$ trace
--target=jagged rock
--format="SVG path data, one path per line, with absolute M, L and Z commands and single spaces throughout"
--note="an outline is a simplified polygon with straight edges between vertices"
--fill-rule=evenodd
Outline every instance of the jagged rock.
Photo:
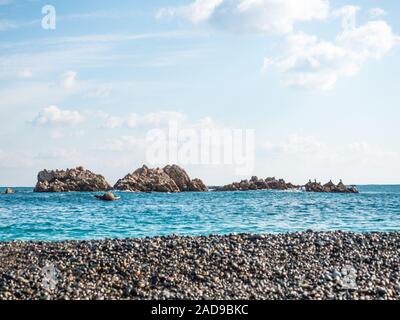
M 280 179 L 278 180 L 274 178 L 267 178 L 266 181 L 270 189 L 275 190 L 287 190 L 289 189 L 285 181 L 286 180 Z
M 14 192 L 12 188 L 8 188 L 5 190 L 5 194 L 14 194 Z
M 267 178 L 264 180 L 254 176 L 249 180 L 243 180 L 240 182 L 236 182 L 222 187 L 218 187 L 214 190 L 219 191 L 238 191 L 261 190 L 282 190 L 295 189 L 299 187 L 291 183 L 287 183 L 282 179 L 278 180 L 274 177 Z
M 138 169 L 131 174 L 126 175 L 123 179 L 121 179 L 115 184 L 114 189 L 118 190 L 134 192 L 178 192 L 180 191 L 178 187 L 174 181 L 161 169 L 150 169 L 144 165 L 143 167 Z
M 180 191 L 189 191 L 191 180 L 185 170 L 176 165 L 171 165 L 173 166 L 167 165 L 169 166 L 164 167 L 163 171 L 173 180 L 178 187 Z
M 189 191 L 194 192 L 207 192 L 208 190 L 207 186 L 205 185 L 201 179 L 196 179 L 198 178 L 191 180 L 189 187 Z
M 325 192 L 323 187 L 322 184 L 315 181 L 313 182 L 310 180 L 304 187 L 306 192 Z
M 331 181 L 322 186 L 322 184 L 315 181 L 313 182 L 311 182 L 311 179 L 304 187 L 305 191 L 307 192 L 328 193 L 358 193 L 358 189 L 354 186 L 348 187 L 344 185 L 342 181 L 337 185 L 336 185 Z
M 334 191 L 336 187 L 334 183 L 333 183 L 331 179 L 328 183 L 323 186 L 324 191 L 327 192 L 332 192 Z
M 118 200 L 119 198 L 114 195 L 113 193 L 109 192 L 107 193 L 106 193 L 102 195 L 95 195 L 96 198 L 103 201 L 109 201 L 109 202 Z
M 114 189 L 123 191 L 138 192 L 190 192 L 203 192 L 208 190 L 202 181 L 198 179 L 191 180 L 186 171 L 177 165 L 167 166 L 162 169 L 159 168 L 151 169 L 144 165 L 143 167 L 138 169 L 132 173 L 127 175 L 122 179 L 121 179 L 115 184 Z
M 106 191 L 111 189 L 111 187 L 107 182 L 103 176 L 94 173 L 81 167 L 77 167 L 76 169 L 58 170 L 53 171 L 45 170 L 38 173 L 38 181 L 34 190 L 36 192 L 93 192 Z

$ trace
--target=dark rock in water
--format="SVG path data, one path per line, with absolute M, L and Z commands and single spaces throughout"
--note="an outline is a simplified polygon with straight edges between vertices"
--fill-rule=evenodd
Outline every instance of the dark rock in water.
M 323 186 L 323 188 L 325 191 L 326 192 L 333 192 L 334 189 L 335 191 L 336 186 L 332 181 L 331 179 L 328 183 Z
M 7 188 L 5 192 L 5 194 L 14 194 L 14 192 L 12 188 Z
M 300 188 L 292 183 L 287 183 L 282 179 L 277 180 L 275 177 L 271 178 L 267 178 L 264 180 L 254 176 L 249 180 L 242 180 L 241 182 L 237 182 L 221 187 L 214 188 L 217 191 L 238 191 L 261 190 L 286 190 Z
M 184 170 L 180 167 L 176 165 L 171 165 L 173 166 L 167 165 L 169 166 L 164 167 L 163 172 L 165 173 L 173 180 L 180 191 L 189 191 L 191 180 L 185 170 Z
M 144 167 L 138 169 L 131 174 L 126 175 L 123 179 L 121 179 L 115 184 L 114 189 L 118 190 L 134 192 L 179 192 L 180 190 L 175 181 L 170 178 L 162 169 L 150 169 L 146 166 L 142 166 Z
M 96 198 L 100 200 L 106 201 L 110 201 L 109 202 L 118 200 L 119 198 L 114 195 L 113 193 L 109 192 L 107 193 L 106 193 L 102 195 L 95 195 Z
M 208 191 L 208 189 L 200 179 L 191 180 L 189 176 L 184 169 L 176 165 L 168 166 L 162 169 L 159 168 L 151 169 L 144 165 L 142 168 L 137 169 L 137 170 L 121 179 L 115 184 L 114 189 L 118 190 L 134 192 L 191 192 L 201 192 Z
M 196 192 L 206 192 L 208 191 L 208 187 L 205 185 L 201 179 L 197 179 L 197 178 L 192 180 L 189 186 L 189 190 L 187 191 Z
M 312 182 L 311 179 L 304 187 L 306 192 L 325 192 L 324 189 L 324 188 L 321 183 L 316 182 Z
M 342 181 L 340 181 L 340 183 L 336 185 L 331 181 L 324 185 L 320 183 L 315 181 L 313 182 L 310 180 L 304 187 L 306 192 L 328 193 L 358 193 L 358 189 L 354 186 L 348 187 L 344 185 Z
M 77 167 L 76 169 L 58 170 L 52 171 L 44 170 L 38 173 L 38 181 L 34 191 L 37 192 L 79 192 L 77 191 L 86 192 L 91 192 L 106 191 L 111 189 L 111 187 L 102 175 L 99 175 L 92 172 L 81 167 Z

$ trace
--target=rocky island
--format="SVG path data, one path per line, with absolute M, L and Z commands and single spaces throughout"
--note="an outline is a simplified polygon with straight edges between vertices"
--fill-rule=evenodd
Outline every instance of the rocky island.
M 358 189 L 354 186 L 348 187 L 341 181 L 336 185 L 331 181 L 323 185 L 320 183 L 315 181 L 313 182 L 310 180 L 304 187 L 305 191 L 307 192 L 328 193 L 358 193 Z
M 178 192 L 203 192 L 208 191 L 207 186 L 199 179 L 191 179 L 185 170 L 176 165 L 169 165 L 161 169 L 162 168 L 151 169 L 144 165 L 143 167 L 138 169 L 132 173 L 127 175 L 116 183 L 114 187 L 115 190 L 134 192 L 169 192 L 173 193 Z
M 74 169 L 60 170 L 51 171 L 45 170 L 38 173 L 38 181 L 34 190 L 36 192 L 79 192 L 77 191 L 86 192 L 93 192 L 106 191 L 112 189 L 111 185 L 107 182 L 103 176 L 84 169 L 83 167 L 78 167 Z
M 157 168 L 153 169 L 143 165 L 142 167 L 127 175 L 121 179 L 112 187 L 103 176 L 84 169 L 83 167 L 78 167 L 74 169 L 60 170 L 44 170 L 38 173 L 38 181 L 34 190 L 36 192 L 69 192 L 73 191 L 96 192 L 114 190 L 133 192 L 165 192 L 169 193 L 184 192 L 204 192 L 208 191 L 208 187 L 199 179 L 191 179 L 185 170 L 177 165 L 168 165 L 163 168 Z M 328 193 L 359 193 L 355 186 L 348 187 L 341 181 L 336 185 L 331 181 L 324 185 L 316 181 L 312 182 L 311 180 L 303 186 L 296 185 L 274 177 L 263 179 L 254 176 L 249 180 L 243 180 L 239 182 L 235 182 L 221 187 L 214 187 L 210 189 L 218 192 L 227 191 L 279 190 L 302 190 L 307 192 Z M 6 193 L 12 193 L 12 189 L 8 189 Z
M 289 182 L 288 183 L 283 179 L 276 179 L 275 177 L 263 179 L 254 176 L 249 180 L 243 180 L 240 182 L 236 182 L 220 187 L 214 187 L 213 190 L 218 192 L 225 191 L 242 191 L 265 190 L 303 190 L 307 192 L 330 193 L 358 193 L 358 189 L 354 186 L 348 187 L 344 185 L 342 181 L 336 185 L 331 181 L 324 185 L 315 181 L 315 182 L 310 181 L 304 186 L 295 185 Z
M 249 180 L 243 180 L 240 182 L 235 182 L 231 184 L 216 188 L 215 191 L 238 191 L 261 190 L 286 190 L 300 188 L 292 183 L 287 183 L 282 179 L 276 179 L 275 177 L 263 179 L 259 179 L 258 177 L 254 176 Z

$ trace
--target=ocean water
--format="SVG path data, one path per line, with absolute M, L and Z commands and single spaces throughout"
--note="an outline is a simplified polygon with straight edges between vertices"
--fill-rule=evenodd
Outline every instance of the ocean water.
M 336 230 L 360 232 L 383 231 L 400 231 L 400 186 L 360 186 L 360 194 L 321 194 L 300 192 L 260 191 L 244 192 L 160 194 L 154 193 L 148 194 L 118 193 L 122 200 L 108 203 L 96 200 L 93 193 L 65 193 L 51 194 L 33 193 L 31 188 L 17 188 L 14 195 L 0 195 L 0 241 L 25 240 L 41 240 L 48 241 L 138 237 L 155 236 L 176 234 L 183 235 L 199 235 L 241 233 L 273 233 L 303 231 L 310 229 L 317 231 L 329 231 Z

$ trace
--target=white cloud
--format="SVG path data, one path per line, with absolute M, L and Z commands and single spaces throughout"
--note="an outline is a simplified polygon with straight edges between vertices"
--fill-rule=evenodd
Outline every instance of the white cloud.
M 191 4 L 186 6 L 182 6 L 177 8 L 163 8 L 159 10 L 157 14 L 157 18 L 170 17 L 177 16 L 181 16 L 195 23 L 201 22 L 206 20 L 210 18 L 214 12 L 216 8 L 224 2 L 224 0 L 196 0 Z
M 281 140 L 264 142 L 260 145 L 258 158 L 259 166 L 258 172 L 265 172 L 264 176 L 272 174 L 282 177 L 286 177 L 289 180 L 296 183 L 303 183 L 311 178 L 325 182 L 331 179 L 338 182 L 341 178 L 347 183 L 381 183 L 385 181 L 395 182 L 398 178 L 393 175 L 393 168 L 398 167 L 400 157 L 399 153 L 392 150 L 388 150 L 381 146 L 366 142 L 358 141 L 349 141 L 348 137 L 342 142 L 337 140 L 329 142 L 320 137 L 300 134 L 293 134 Z
M 13 22 L 6 20 L 0 20 L 0 31 L 7 31 L 7 30 L 16 28 L 15 22 L 14 24 Z
M 351 5 L 347 5 L 335 10 L 333 10 L 332 15 L 338 17 L 345 17 L 354 16 L 357 12 L 361 10 L 362 9 L 358 6 Z
M 84 119 L 82 115 L 78 111 L 62 110 L 55 106 L 50 106 L 40 111 L 36 118 L 31 122 L 34 124 L 39 126 L 50 125 L 75 125 L 81 123 Z
M 157 17 L 182 17 L 194 23 L 207 22 L 217 28 L 237 32 L 259 32 L 267 34 L 287 34 L 287 40 L 286 53 L 281 58 L 266 57 L 264 61 L 264 70 L 274 68 L 281 74 L 286 85 L 307 88 L 325 90 L 332 89 L 340 78 L 356 75 L 364 64 L 369 60 L 382 58 L 399 42 L 399 38 L 386 21 L 371 21 L 357 28 L 356 15 L 361 8 L 353 5 L 347 5 L 331 11 L 329 0 L 196 0 L 188 5 L 171 8 L 163 8 L 158 12 Z M 320 39 L 316 36 L 294 31 L 295 23 L 317 20 L 324 20 L 329 17 L 338 17 L 342 18 L 343 31 L 333 40 L 328 41 Z M 376 17 L 384 15 L 384 11 L 378 7 L 369 11 Z
M 27 79 L 28 78 L 32 78 L 33 74 L 32 69 L 30 68 L 23 68 L 25 69 L 21 69 L 18 73 L 18 76 L 21 78 Z
M 380 8 L 373 8 L 369 10 L 369 16 L 374 19 L 374 18 L 378 18 L 384 16 L 386 16 L 387 15 L 386 11 Z
M 183 114 L 178 112 L 158 112 L 156 113 L 150 113 L 145 115 L 141 118 L 137 119 L 139 123 L 143 122 L 145 125 L 152 126 L 158 126 L 167 124 L 172 121 L 177 122 L 182 122 L 187 117 Z
M 121 136 L 123 137 L 113 138 L 108 139 L 95 148 L 98 150 L 105 151 L 122 151 L 126 152 L 133 151 L 137 151 L 139 147 L 140 148 L 144 148 L 146 145 L 146 139 L 144 138 L 139 138 L 136 136 Z
M 34 158 L 38 160 L 73 160 L 80 156 L 79 155 L 78 151 L 75 149 L 69 149 L 57 148 L 55 149 L 42 152 L 39 152 Z
M 379 146 L 373 146 L 367 142 L 363 141 L 356 141 L 347 145 L 346 147 L 349 153 L 349 155 L 357 155 L 361 158 L 364 157 L 364 161 L 369 159 L 371 158 L 380 159 L 389 158 L 393 158 L 398 156 L 399 155 L 395 152 L 384 150 Z
M 337 36 L 335 40 L 331 42 L 318 39 L 316 36 L 312 36 L 304 33 L 295 33 L 287 37 L 286 53 L 283 58 L 275 60 L 267 57 L 264 63 L 264 68 L 268 68 L 275 67 L 279 73 L 283 75 L 285 84 L 293 86 L 315 89 L 329 90 L 333 88 L 339 78 L 352 76 L 358 73 L 360 69 L 368 60 L 375 59 L 382 59 L 399 41 L 398 36 L 394 34 L 390 26 L 384 21 L 371 21 L 364 25 L 350 30 L 345 30 Z
M 197 0 L 189 5 L 173 8 L 164 8 L 159 11 L 157 15 L 158 18 L 179 16 L 189 20 L 194 23 L 204 22 L 207 21 L 216 27 L 232 31 L 252 31 L 268 33 L 288 33 L 292 32 L 295 23 L 316 20 L 322 20 L 328 17 L 330 8 L 328 0 Z
M 269 155 L 272 155 L 282 160 L 295 159 L 300 162 L 315 163 L 319 168 L 323 168 L 322 163 L 335 165 L 361 163 L 379 163 L 386 160 L 391 161 L 399 158 L 399 154 L 395 152 L 382 149 L 380 146 L 372 145 L 366 142 L 354 141 L 347 144 L 343 144 L 337 145 L 329 144 L 315 137 L 298 134 L 291 134 L 283 141 L 273 143 L 269 142 L 264 142 L 259 148 L 267 151 Z
M 29 67 L 19 67 L 16 65 L 11 68 L 9 67 L 11 66 L 6 66 L 5 68 L 1 68 L 3 65 L 3 63 L 0 58 L 0 69 L 2 69 L 0 72 L 0 79 L 3 80 L 7 80 L 11 82 L 13 80 L 29 79 L 33 77 L 33 72 L 31 68 Z
M 61 127 L 54 127 L 50 133 L 50 137 L 53 139 L 60 139 L 75 138 L 80 138 L 84 136 L 85 134 L 85 130 L 70 130 L 69 128 Z
M 111 129 L 115 129 L 123 127 L 132 129 L 138 127 L 152 127 L 163 126 L 168 125 L 171 121 L 180 123 L 184 121 L 186 117 L 184 114 L 177 112 L 171 112 L 163 111 L 139 115 L 135 113 L 128 114 L 127 116 L 117 116 L 111 115 L 102 111 L 99 111 L 94 114 L 103 121 L 101 127 Z
M 33 164 L 32 160 L 29 155 L 23 152 L 15 151 L 7 151 L 0 149 L 0 167 L 10 169 L 10 168 L 14 169 L 14 168 L 18 169 L 22 168 L 31 167 Z
M 69 90 L 75 87 L 77 83 L 77 78 L 76 80 L 77 74 L 77 72 L 73 71 L 68 71 L 61 76 L 61 81 L 60 83 L 62 88 Z
M 261 145 L 261 149 L 266 150 L 270 155 L 274 155 L 280 158 L 313 159 L 313 161 L 326 161 L 330 159 L 338 159 L 337 151 L 333 150 L 333 148 L 327 145 L 327 144 L 312 136 L 306 136 L 298 134 L 292 134 L 287 137 L 285 141 L 272 143 L 270 142 L 265 142 Z

